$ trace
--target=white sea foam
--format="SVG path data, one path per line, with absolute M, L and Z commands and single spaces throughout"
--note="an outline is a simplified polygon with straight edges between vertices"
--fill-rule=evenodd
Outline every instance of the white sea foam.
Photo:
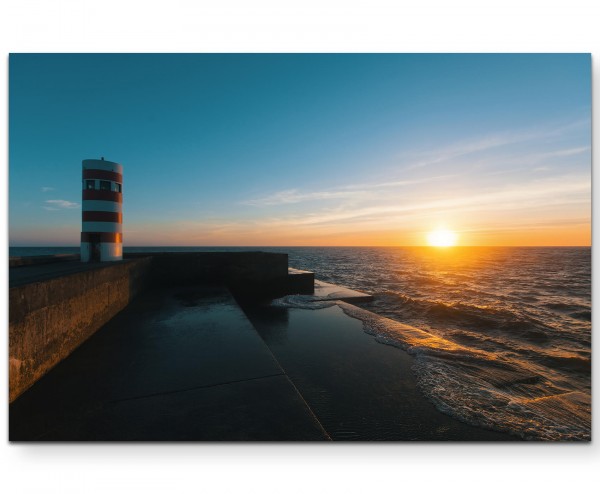
M 271 302 L 271 306 L 283 308 L 296 308 L 314 310 L 330 307 L 337 304 L 336 302 L 328 299 L 323 299 L 310 295 L 289 295 L 274 300 Z
M 546 367 L 505 358 L 501 353 L 489 352 L 464 346 L 424 330 L 391 320 L 349 304 L 338 302 L 346 314 L 362 321 L 364 330 L 382 343 L 402 348 L 415 357 L 414 371 L 420 388 L 439 410 L 469 424 L 512 433 L 527 439 L 556 440 L 589 440 L 591 424 L 591 402 L 589 390 L 571 388 L 549 372 Z

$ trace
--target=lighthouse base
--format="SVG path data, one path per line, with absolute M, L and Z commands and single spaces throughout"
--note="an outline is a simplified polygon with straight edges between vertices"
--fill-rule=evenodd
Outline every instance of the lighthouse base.
M 81 242 L 80 252 L 81 262 L 96 262 L 117 261 L 121 261 L 123 256 L 122 247 L 122 243 L 96 242 L 92 241 L 88 242 Z

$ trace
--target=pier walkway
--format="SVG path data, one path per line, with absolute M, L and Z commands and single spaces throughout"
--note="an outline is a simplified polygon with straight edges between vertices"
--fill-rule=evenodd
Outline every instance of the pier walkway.
M 10 405 L 10 441 L 31 440 L 156 440 L 327 440 L 328 436 L 273 355 L 227 290 L 220 286 L 166 287 L 146 291 Z

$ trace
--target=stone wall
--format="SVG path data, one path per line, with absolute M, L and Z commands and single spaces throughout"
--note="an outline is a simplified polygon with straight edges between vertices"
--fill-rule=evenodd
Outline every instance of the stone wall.
M 142 289 L 149 275 L 152 258 L 146 257 L 119 264 L 103 267 L 9 289 L 9 377 L 11 402 L 75 349 L 127 305 L 132 298 Z

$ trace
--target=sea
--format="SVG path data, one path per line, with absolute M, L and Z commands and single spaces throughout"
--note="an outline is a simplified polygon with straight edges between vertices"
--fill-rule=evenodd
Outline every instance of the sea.
M 373 294 L 374 301 L 358 304 L 364 309 L 389 319 L 368 317 L 368 312 L 346 309 L 347 313 L 362 320 L 364 329 L 382 343 L 402 348 L 415 357 L 413 369 L 420 389 L 439 410 L 469 424 L 510 433 L 525 439 L 562 441 L 591 440 L 591 249 L 587 247 L 255 247 L 248 248 L 206 247 L 125 247 L 125 252 L 186 251 L 231 251 L 254 250 L 288 253 L 290 267 L 313 271 L 317 279 Z M 10 256 L 76 253 L 78 248 L 11 248 Z

